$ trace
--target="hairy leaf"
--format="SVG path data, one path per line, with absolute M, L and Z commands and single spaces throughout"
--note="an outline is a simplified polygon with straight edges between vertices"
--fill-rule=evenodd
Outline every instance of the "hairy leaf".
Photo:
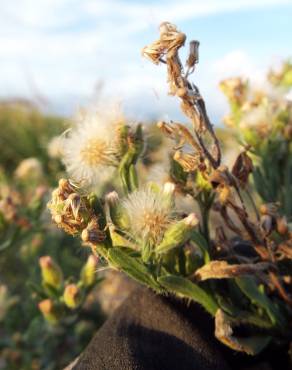
M 139 258 L 135 258 L 130 256 L 124 251 L 118 248 L 110 248 L 108 252 L 108 256 L 110 264 L 120 270 L 122 270 L 131 277 L 142 284 L 150 287 L 156 291 L 162 291 L 161 287 L 157 283 L 150 271 L 148 269 L 142 262 Z
M 164 287 L 168 290 L 182 297 L 189 298 L 203 306 L 213 317 L 218 309 L 217 303 L 212 296 L 212 295 L 196 284 L 185 278 L 173 275 L 167 275 L 158 278 L 158 282 Z

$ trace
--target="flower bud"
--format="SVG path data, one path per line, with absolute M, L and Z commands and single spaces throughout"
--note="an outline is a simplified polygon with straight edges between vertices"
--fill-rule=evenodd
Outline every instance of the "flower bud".
M 46 299 L 39 302 L 38 307 L 46 321 L 53 325 L 55 325 L 58 323 L 60 316 L 58 312 L 58 311 L 54 305 L 53 301 L 50 299 Z
M 108 193 L 105 198 L 106 203 L 108 211 L 108 222 L 112 222 L 115 225 L 122 229 L 127 229 L 129 225 L 128 226 L 129 223 L 125 213 L 122 209 L 122 208 L 119 202 L 119 197 L 117 192 L 113 191 L 113 192 Z
M 87 261 L 83 267 L 81 271 L 80 277 L 81 279 L 82 284 L 86 287 L 89 287 L 93 285 L 96 280 L 96 271 L 99 260 L 98 257 L 92 254 L 88 257 Z
M 200 45 L 199 41 L 195 40 L 194 40 L 189 43 L 189 55 L 186 63 L 189 68 L 193 68 L 192 67 L 199 62 L 199 45 Z
M 156 253 L 164 253 L 170 250 L 183 244 L 190 238 L 192 230 L 198 225 L 199 221 L 197 217 L 193 212 L 190 215 L 176 223 L 171 225 L 166 231 L 164 235 L 163 239 L 156 249 Z
M 57 289 L 61 287 L 63 280 L 63 275 L 61 270 L 59 266 L 54 262 L 50 256 L 43 256 L 39 258 L 39 264 L 41 268 L 42 278 L 44 283 L 49 285 Z
M 75 284 L 70 284 L 68 285 L 67 285 L 64 291 L 63 297 L 65 305 L 69 308 L 71 309 L 75 309 L 76 308 L 80 305 L 82 296 L 81 297 L 81 292 L 77 285 Z

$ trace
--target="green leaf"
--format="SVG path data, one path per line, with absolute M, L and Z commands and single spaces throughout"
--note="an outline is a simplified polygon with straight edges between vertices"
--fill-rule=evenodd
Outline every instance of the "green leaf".
M 206 291 L 196 284 L 185 278 L 173 275 L 165 275 L 167 276 L 162 276 L 158 278 L 158 282 L 169 291 L 174 293 L 182 297 L 189 298 L 203 306 L 206 310 L 208 312 L 213 316 L 214 316 L 218 308 L 218 304 L 217 303 L 210 293 L 206 292 Z
M 273 324 L 273 325 L 277 325 L 282 326 L 283 324 L 283 320 L 281 315 L 278 309 L 275 305 L 264 292 L 262 292 L 256 283 L 253 277 L 241 277 L 235 279 L 236 283 L 244 294 L 249 298 L 251 302 L 264 309 Z
M 150 270 L 146 267 L 139 258 L 135 258 L 128 255 L 125 251 L 118 248 L 110 248 L 108 252 L 108 257 L 110 264 L 111 264 L 118 269 L 123 271 L 131 277 L 142 284 L 152 288 L 156 291 L 162 291 L 162 289 L 154 278 Z
M 205 264 L 209 263 L 210 262 L 209 247 L 207 242 L 203 235 L 198 232 L 197 231 L 193 230 L 191 235 L 191 239 L 200 249 L 202 253 Z

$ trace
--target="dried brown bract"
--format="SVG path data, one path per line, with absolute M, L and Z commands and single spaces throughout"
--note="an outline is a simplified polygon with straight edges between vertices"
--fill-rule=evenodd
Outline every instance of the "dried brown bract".
M 242 276 L 246 276 L 250 275 L 254 276 L 258 274 L 271 268 L 271 264 L 265 262 L 261 262 L 254 264 L 229 264 L 225 261 L 212 261 L 208 264 L 197 270 L 195 274 L 195 278 L 200 281 L 211 279 L 222 279 L 235 277 Z
M 52 220 L 56 223 L 58 227 L 64 229 L 68 234 L 75 235 L 81 232 L 86 226 L 91 216 L 92 212 L 90 209 L 87 199 L 78 193 L 76 188 L 71 184 L 69 180 L 60 179 L 58 188 L 53 191 L 51 200 L 48 204 L 48 207 L 52 215 Z
M 238 180 L 242 188 L 243 187 L 244 188 L 247 184 L 249 176 L 252 173 L 253 169 L 253 164 L 251 159 L 247 154 L 245 150 L 244 152 L 240 153 L 237 158 L 234 164 L 232 169 L 232 173 Z
M 213 168 L 217 168 L 220 164 L 221 158 L 221 153 L 218 141 L 214 133 L 213 126 L 208 117 L 203 99 L 199 92 L 199 88 L 188 80 L 188 76 L 193 72 L 195 64 L 198 62 L 198 41 L 192 41 L 190 44 L 190 53 L 186 63 L 188 70 L 185 72 L 178 53 L 179 49 L 184 45 L 186 38 L 185 34 L 181 33 L 175 26 L 168 22 L 163 22 L 160 27 L 160 39 L 143 49 L 142 53 L 152 61 L 157 64 L 161 61 L 166 63 L 167 69 L 169 88 L 169 94 L 178 96 L 181 100 L 181 108 L 184 113 L 192 122 L 194 129 L 193 141 L 195 142 L 195 151 L 198 156 L 206 158 L 210 163 Z M 165 130 L 165 125 L 160 127 Z

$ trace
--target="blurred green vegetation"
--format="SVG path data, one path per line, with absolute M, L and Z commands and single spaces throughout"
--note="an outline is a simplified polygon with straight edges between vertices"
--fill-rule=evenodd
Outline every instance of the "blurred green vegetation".
M 292 77 L 292 64 L 289 60 L 284 62 L 278 71 L 271 69 L 267 75 L 266 86 L 261 88 L 253 86 L 249 81 L 240 77 L 231 78 L 221 82 L 220 87 L 227 98 L 230 106 L 230 113 L 223 118 L 232 135 L 237 138 L 238 142 L 244 147 L 249 149 L 254 163 L 253 178 L 254 186 L 262 201 L 269 203 L 279 202 L 280 210 L 290 221 L 292 216 L 292 205 L 291 201 L 292 183 L 292 109 L 291 97 Z
M 59 369 L 67 365 L 81 352 L 105 318 L 92 292 L 98 281 L 97 276 L 92 287 L 85 289 L 80 282 L 80 273 L 89 256 L 81 245 L 79 240 L 65 235 L 52 225 L 46 206 L 52 185 L 55 185 L 63 170 L 59 156 L 48 152 L 48 145 L 51 140 L 62 133 L 66 128 L 66 121 L 62 118 L 43 114 L 30 104 L 14 103 L 0 103 L 0 141 L 1 145 L 0 158 L 0 325 L 0 369 L 44 369 L 48 370 Z M 50 256 L 60 267 L 64 276 L 64 283 L 59 291 L 43 283 L 39 261 L 40 256 Z M 83 302 L 75 309 L 65 308 L 62 297 L 64 286 L 74 283 L 83 289 Z M 42 315 L 38 307 L 39 301 L 49 299 L 63 307 L 63 314 L 55 325 L 50 324 Z

